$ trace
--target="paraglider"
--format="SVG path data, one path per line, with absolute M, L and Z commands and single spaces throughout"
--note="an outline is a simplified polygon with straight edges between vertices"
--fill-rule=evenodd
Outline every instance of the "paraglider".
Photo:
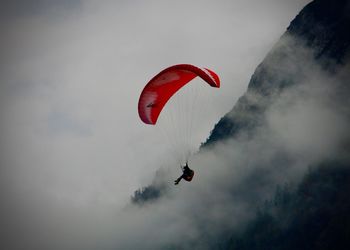
M 188 163 L 186 161 L 186 165 L 182 167 L 181 166 L 183 173 L 179 178 L 174 181 L 174 184 L 177 185 L 178 185 L 178 184 L 181 180 L 182 179 L 183 179 L 189 182 L 191 181 L 194 175 L 194 171 L 188 167 Z
M 201 78 L 203 83 L 207 83 L 210 87 L 219 88 L 220 86 L 220 80 L 217 74 L 209 69 L 205 68 L 200 68 L 196 66 L 188 64 L 179 64 L 166 68 L 152 78 L 145 86 L 139 98 L 138 107 L 138 113 L 141 120 L 143 123 L 151 125 L 156 125 L 160 115 L 174 95 L 181 90 L 196 78 L 197 76 Z M 191 130 L 194 126 L 192 120 L 196 115 L 194 111 L 193 105 L 189 105 L 179 110 L 179 116 L 175 118 L 171 117 L 171 127 L 176 126 L 175 122 L 187 126 L 187 128 L 179 127 L 173 140 L 168 141 L 173 144 L 176 141 L 180 141 L 180 146 L 179 144 L 175 151 L 184 151 L 179 158 L 181 166 L 185 160 L 186 164 L 182 169 L 184 174 L 174 182 L 178 184 L 181 179 L 191 181 L 193 177 L 194 171 L 189 168 L 187 163 L 191 152 L 188 148 L 190 143 L 188 141 L 192 134 Z M 186 105 L 189 103 L 187 100 L 179 104 Z M 189 121 L 183 121 L 180 119 L 185 119 L 188 116 Z M 203 106 L 198 108 L 202 111 L 205 110 Z M 183 93 L 179 93 L 180 97 Z M 193 102 L 197 99 L 193 98 Z M 201 88 L 204 88 L 201 83 Z M 180 137 L 183 137 L 182 142 Z
M 140 96 L 138 106 L 138 110 L 140 118 L 144 123 L 153 125 L 156 124 L 158 118 L 163 108 L 168 101 L 176 92 L 193 79 L 198 76 L 200 77 L 211 86 L 218 88 L 220 87 L 220 80 L 216 73 L 206 68 L 200 68 L 193 65 L 185 64 L 178 65 L 175 65 L 165 69 L 151 79 L 144 88 Z

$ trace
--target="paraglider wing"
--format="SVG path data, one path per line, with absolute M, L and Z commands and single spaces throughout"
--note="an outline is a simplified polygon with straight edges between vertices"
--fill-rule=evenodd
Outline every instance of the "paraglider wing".
M 147 124 L 156 124 L 158 118 L 163 108 L 167 102 L 176 92 L 193 79 L 198 76 L 200 77 L 211 86 L 218 88 L 220 87 L 220 80 L 216 73 L 206 68 L 200 68 L 193 65 L 185 64 L 181 64 L 179 65 L 175 65 L 165 69 L 150 80 L 144 88 L 139 98 L 138 109 L 139 115 L 142 121 Z

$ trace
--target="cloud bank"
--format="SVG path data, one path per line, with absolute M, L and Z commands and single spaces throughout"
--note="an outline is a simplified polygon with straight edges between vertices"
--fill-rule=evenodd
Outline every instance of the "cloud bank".
M 253 70 L 305 2 L 272 1 L 224 1 L 218 5 L 210 2 L 176 4 L 157 1 L 112 3 L 78 2 L 72 5 L 65 1 L 61 6 L 28 4 L 17 11 L 16 2 L 9 7 L 1 25 L 1 83 L 0 90 L 1 104 L 0 145 L 2 220 L 5 246 L 16 248 L 32 246 L 39 249 L 85 249 L 118 248 L 132 249 L 143 248 L 155 249 L 189 242 L 195 248 L 204 249 L 214 243 L 217 236 L 242 225 L 255 213 L 255 207 L 274 191 L 276 184 L 298 180 L 310 163 L 317 161 L 336 150 L 340 138 L 344 137 L 346 121 L 342 112 L 323 101 L 329 90 L 314 92 L 312 83 L 305 90 L 296 88 L 287 93 L 269 111 L 267 124 L 249 141 L 242 135 L 238 140 L 226 141 L 213 149 L 196 156 L 190 163 L 198 169 L 191 187 L 185 183 L 154 204 L 141 208 L 126 206 L 133 191 L 149 182 L 155 170 L 159 168 L 158 161 L 162 147 L 151 128 L 143 126 L 138 119 L 136 109 L 138 95 L 146 81 L 160 69 L 172 64 L 187 62 L 215 69 L 220 75 L 223 83 L 221 96 L 217 100 L 217 118 L 227 112 L 243 92 Z M 312 82 L 326 79 L 321 73 L 313 74 Z M 169 179 L 177 175 L 177 169 L 172 168 Z M 313 147 L 310 140 L 317 140 L 319 146 Z M 279 158 L 281 149 L 287 157 Z M 330 134 L 326 139 L 319 134 Z M 41 6 L 40 11 L 35 11 L 37 5 Z M 310 135 L 310 139 L 300 135 Z

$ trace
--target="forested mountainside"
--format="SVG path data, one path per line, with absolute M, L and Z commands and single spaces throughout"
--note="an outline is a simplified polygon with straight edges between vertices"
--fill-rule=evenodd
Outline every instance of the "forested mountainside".
M 309 63 L 304 60 L 314 60 L 321 65 L 325 71 L 335 74 L 344 66 L 348 63 L 350 51 L 350 12 L 349 1 L 345 0 L 338 0 L 334 1 L 324 0 L 316 0 L 307 5 L 295 18 L 279 41 L 256 69 L 250 80 L 246 94 L 242 96 L 231 111 L 218 122 L 207 141 L 203 146 L 207 146 L 217 141 L 227 138 L 233 137 L 243 130 L 249 131 L 263 122 L 264 116 L 264 112 L 268 107 L 285 89 L 294 85 L 302 83 L 308 76 L 310 72 Z M 340 87 L 349 90 L 349 84 Z

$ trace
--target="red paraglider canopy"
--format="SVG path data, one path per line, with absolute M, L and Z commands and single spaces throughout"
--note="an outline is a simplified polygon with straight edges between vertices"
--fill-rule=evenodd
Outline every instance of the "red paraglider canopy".
M 144 88 L 139 98 L 138 109 L 139 115 L 142 121 L 147 124 L 155 125 L 160 113 L 167 102 L 175 93 L 185 85 L 196 77 L 199 76 L 211 86 L 218 88 L 220 87 L 220 80 L 217 74 L 210 70 L 205 68 L 201 68 L 188 64 L 178 64 L 165 69 L 151 79 Z

